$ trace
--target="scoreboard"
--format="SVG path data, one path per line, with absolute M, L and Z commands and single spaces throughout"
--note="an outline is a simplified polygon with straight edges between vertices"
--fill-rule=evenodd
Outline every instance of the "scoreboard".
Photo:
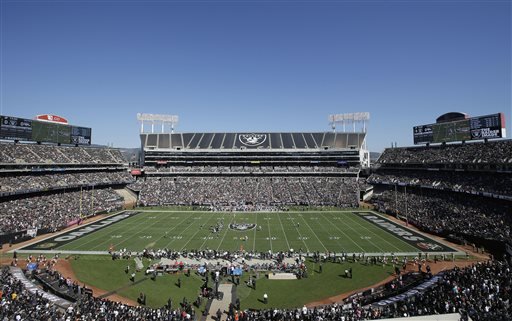
M 0 139 L 57 143 L 66 144 L 72 144 L 91 145 L 91 128 L 72 126 L 63 124 L 40 121 L 9 116 L 0 116 Z
M 414 144 L 435 143 L 488 139 L 501 138 L 506 137 L 505 124 L 505 116 L 501 113 L 469 118 L 462 120 L 424 125 L 414 126 L 413 131 Z

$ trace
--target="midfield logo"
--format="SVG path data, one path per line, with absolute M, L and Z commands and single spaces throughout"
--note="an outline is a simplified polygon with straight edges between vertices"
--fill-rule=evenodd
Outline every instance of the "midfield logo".
M 238 135 L 239 141 L 243 144 L 247 146 L 256 146 L 260 145 L 264 142 L 266 141 L 267 135 L 265 134 L 257 134 L 253 133 L 251 134 L 240 134 Z

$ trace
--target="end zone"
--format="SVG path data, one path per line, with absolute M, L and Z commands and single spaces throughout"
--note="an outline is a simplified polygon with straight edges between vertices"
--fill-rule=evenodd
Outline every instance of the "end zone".
M 460 251 L 437 241 L 426 235 L 406 227 L 400 225 L 376 213 L 366 211 L 368 212 L 352 212 L 358 215 L 366 221 L 374 225 L 375 225 L 393 235 L 401 240 L 418 249 L 419 252 L 435 253 L 439 252 L 460 253 Z
M 15 251 L 21 253 L 46 253 L 53 252 L 61 246 L 71 242 L 82 237 L 100 230 L 110 225 L 141 213 L 140 211 L 123 211 L 119 213 L 94 222 L 79 226 L 75 229 L 51 236 L 46 238 L 24 246 L 18 249 L 9 251 L 10 254 Z M 65 251 L 67 252 L 77 252 L 75 251 Z M 60 252 L 65 252 L 63 251 L 57 251 Z

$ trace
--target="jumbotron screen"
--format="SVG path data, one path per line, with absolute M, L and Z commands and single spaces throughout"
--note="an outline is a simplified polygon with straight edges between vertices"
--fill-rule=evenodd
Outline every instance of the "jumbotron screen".
M 91 145 L 91 128 L 81 127 L 48 122 L 34 120 L 8 116 L 0 116 L 0 139 L 27 141 L 45 142 L 65 144 L 70 144 Z
M 502 138 L 506 137 L 505 128 L 505 116 L 501 113 L 470 118 L 462 120 L 424 125 L 416 126 L 413 129 L 414 144 L 437 143 L 459 141 L 463 141 L 489 139 Z

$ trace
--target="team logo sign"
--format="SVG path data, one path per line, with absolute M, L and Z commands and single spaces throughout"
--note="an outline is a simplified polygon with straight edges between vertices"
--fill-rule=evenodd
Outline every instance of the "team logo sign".
M 256 227 L 256 224 L 243 223 L 237 224 L 238 223 L 233 223 L 229 225 L 229 228 L 233 230 L 242 231 L 250 230 Z
M 264 142 L 266 141 L 267 135 L 265 134 L 257 134 L 253 133 L 251 134 L 239 134 L 238 137 L 239 141 L 243 144 L 247 146 L 256 146 L 260 145 Z

